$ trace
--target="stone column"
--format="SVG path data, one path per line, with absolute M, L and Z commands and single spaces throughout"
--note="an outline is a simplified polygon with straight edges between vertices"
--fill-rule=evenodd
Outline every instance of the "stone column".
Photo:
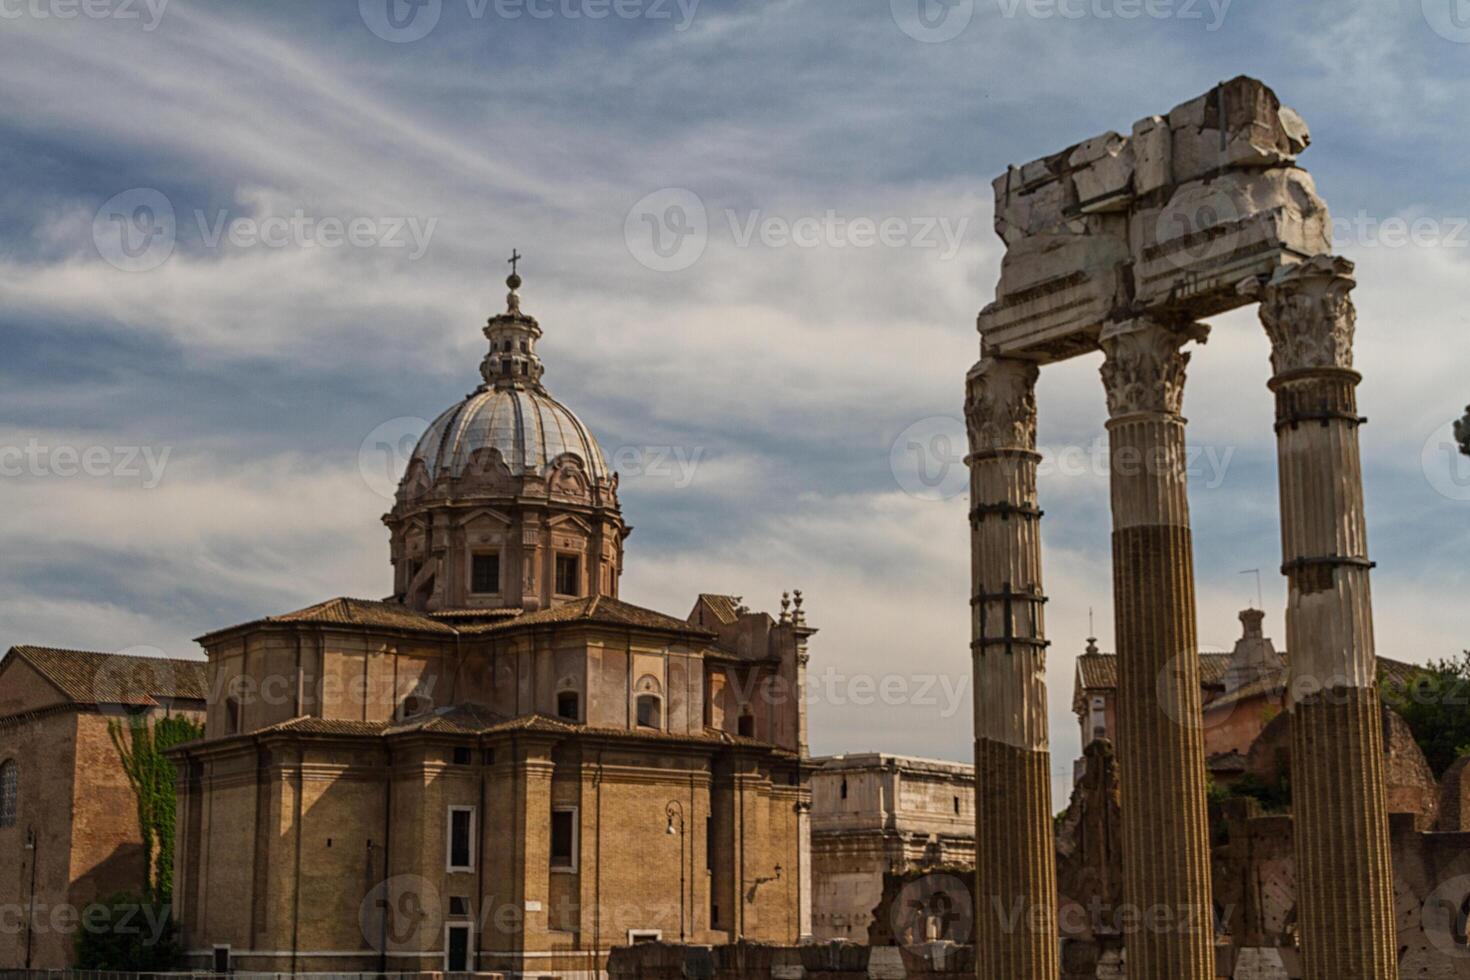
M 1185 422 L 1180 413 L 1188 355 L 1179 350 L 1188 340 L 1204 340 L 1207 328 L 1192 323 L 1176 328 L 1144 317 L 1107 326 L 1100 339 L 1106 356 L 1102 371 L 1108 402 L 1113 541 L 1115 625 L 1118 660 L 1118 756 L 1122 801 L 1124 903 L 1137 915 L 1124 926 L 1129 980 L 1214 980 L 1214 931 L 1192 550 L 1187 493 Z
M 985 357 L 967 377 L 966 411 L 970 446 L 972 577 L 972 655 L 974 684 L 977 884 L 975 910 L 976 974 L 983 980 L 1054 980 L 1059 974 L 1059 943 L 1056 926 L 1056 882 L 1045 677 L 1046 653 L 1036 481 L 1036 414 L 1034 388 L 1039 369 L 1031 362 Z
M 1354 286 L 1352 263 L 1339 257 L 1319 256 L 1279 272 L 1263 287 L 1260 315 L 1272 345 L 1284 566 L 1289 592 L 1286 621 L 1293 741 L 1292 773 L 1300 931 L 1306 980 L 1389 980 L 1397 977 L 1396 938 L 1380 711 L 1370 597 L 1367 549 L 1355 389 L 1361 377 L 1351 367 L 1356 312 L 1348 294 Z

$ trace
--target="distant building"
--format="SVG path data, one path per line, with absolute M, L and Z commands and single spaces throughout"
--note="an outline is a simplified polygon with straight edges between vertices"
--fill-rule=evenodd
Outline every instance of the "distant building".
M 866 944 L 873 915 L 884 895 L 884 875 L 943 866 L 975 866 L 974 776 L 973 765 L 876 753 L 813 758 L 812 803 L 813 936 L 819 940 L 843 939 Z
M 17 645 L 0 662 L 0 910 L 7 910 L 0 934 L 0 968 L 61 969 L 73 964 L 76 913 L 97 899 L 121 892 L 142 894 L 146 880 L 146 860 L 136 798 L 108 729 L 110 720 L 180 716 L 202 723 L 206 704 L 205 662 L 138 657 Z
M 1289 663 L 1287 651 L 1278 651 L 1263 630 L 1264 611 L 1253 609 L 1241 610 L 1242 633 L 1230 653 L 1199 653 L 1202 714 L 1206 758 L 1211 778 L 1225 784 L 1249 772 L 1265 780 L 1283 774 L 1289 761 L 1282 721 L 1272 725 L 1287 709 Z M 1084 747 L 1101 738 L 1116 744 L 1118 657 L 1098 651 L 1095 640 L 1090 639 L 1085 653 L 1077 659 L 1073 705 Z M 1398 810 L 1420 812 L 1432 809 L 1417 763 L 1406 777 L 1405 790 L 1393 800 Z M 1399 685 L 1409 685 L 1417 670 L 1412 665 L 1379 657 L 1379 681 Z M 1087 764 L 1084 758 L 1074 764 L 1074 779 L 1080 780 Z M 1390 794 L 1398 793 L 1392 781 L 1404 765 L 1390 770 Z M 1387 743 L 1385 750 L 1394 753 L 1402 739 Z

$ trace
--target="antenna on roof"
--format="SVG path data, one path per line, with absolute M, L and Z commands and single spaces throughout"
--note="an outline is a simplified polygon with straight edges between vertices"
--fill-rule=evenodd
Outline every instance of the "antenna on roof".
M 1255 608 L 1264 610 L 1260 568 L 1242 570 L 1239 574 L 1243 575 L 1254 574 L 1255 578 L 1257 595 Z

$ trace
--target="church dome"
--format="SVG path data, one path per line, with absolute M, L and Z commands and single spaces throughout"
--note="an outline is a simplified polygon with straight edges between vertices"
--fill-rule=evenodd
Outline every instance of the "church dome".
M 598 483 L 609 476 L 607 465 L 597 441 L 575 414 L 539 387 L 496 387 L 488 384 L 439 416 L 421 437 L 410 459 L 422 462 L 431 483 L 436 483 L 443 477 L 460 478 L 476 452 L 494 447 L 514 476 L 546 476 L 555 462 L 567 453 L 576 457 L 590 479 Z

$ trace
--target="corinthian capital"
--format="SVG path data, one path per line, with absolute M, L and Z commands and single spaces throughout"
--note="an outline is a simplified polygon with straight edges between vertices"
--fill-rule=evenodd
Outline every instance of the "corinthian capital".
M 1242 287 L 1242 292 L 1260 299 L 1259 315 L 1272 344 L 1272 364 L 1276 375 L 1298 370 L 1318 368 L 1351 369 L 1356 312 L 1349 294 L 1356 284 L 1353 275 L 1354 263 L 1339 256 L 1318 255 L 1302 263 L 1280 269 L 1264 285 L 1248 280 Z
M 1036 414 L 1035 385 L 1040 369 L 1032 362 L 1011 358 L 984 357 L 970 372 L 967 378 L 966 417 L 971 453 L 1008 449 L 1034 450 L 1036 442 Z
M 1099 338 L 1106 357 L 1101 369 L 1110 416 L 1114 418 L 1141 413 L 1180 414 L 1189 355 L 1181 350 L 1182 345 L 1192 340 L 1204 343 L 1210 329 L 1204 324 L 1191 323 L 1180 326 L 1171 326 L 1146 317 L 1107 325 Z

